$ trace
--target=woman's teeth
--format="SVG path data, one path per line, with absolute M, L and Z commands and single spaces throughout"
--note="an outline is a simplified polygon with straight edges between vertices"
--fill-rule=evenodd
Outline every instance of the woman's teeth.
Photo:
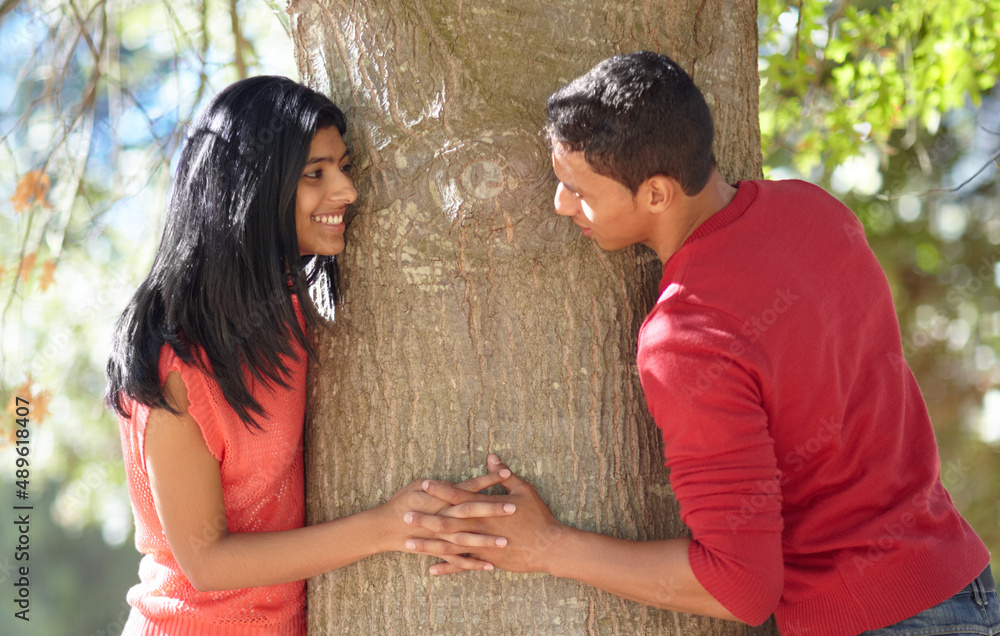
M 334 225 L 339 224 L 343 222 L 343 215 L 324 215 L 320 216 L 314 216 L 313 219 L 318 222 L 324 224 L 330 225 Z

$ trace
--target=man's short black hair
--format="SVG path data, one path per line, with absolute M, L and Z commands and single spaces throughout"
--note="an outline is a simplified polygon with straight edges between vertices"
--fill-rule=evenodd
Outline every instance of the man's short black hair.
M 635 193 L 643 182 L 651 176 L 659 174 L 674 178 L 680 183 L 685 193 L 692 197 L 703 189 L 716 163 L 712 147 L 714 132 L 712 116 L 702 94 L 685 71 L 667 56 L 646 51 L 610 57 L 552 95 L 547 104 L 548 123 L 546 129 L 551 143 L 572 151 L 582 151 L 587 162 L 596 173 L 615 179 Z

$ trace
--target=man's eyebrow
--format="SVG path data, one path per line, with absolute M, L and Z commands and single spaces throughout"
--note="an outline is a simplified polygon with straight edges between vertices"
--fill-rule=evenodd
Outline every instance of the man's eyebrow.
M 565 189 L 569 190 L 572 193 L 577 194 L 579 193 L 579 189 L 575 186 L 569 183 L 560 180 Z

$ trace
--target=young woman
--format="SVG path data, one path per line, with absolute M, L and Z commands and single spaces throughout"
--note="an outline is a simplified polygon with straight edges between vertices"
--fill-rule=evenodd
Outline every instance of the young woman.
M 461 556 L 473 546 L 505 545 L 502 538 L 460 532 L 438 537 L 404 522 L 410 511 L 462 518 L 511 514 L 511 504 L 443 502 L 424 493 L 420 481 L 406 486 L 380 507 L 305 528 L 302 447 L 306 362 L 312 352 L 305 333 L 321 319 L 313 301 L 331 305 L 337 298 L 335 256 L 344 249 L 344 211 L 358 196 L 349 175 L 349 154 L 342 138 L 346 128 L 342 112 L 327 98 L 284 77 L 256 77 L 230 85 L 202 110 L 188 132 L 172 186 L 164 233 L 152 268 L 118 321 L 108 366 L 107 403 L 117 412 L 136 527 L 136 546 L 143 554 L 139 582 L 127 595 L 132 608 L 125 634 L 304 635 L 305 579 L 382 551 L 406 550 L 412 539 L 433 537 L 432 549 L 420 548 L 462 569 L 493 569 L 490 564 Z M 461 484 L 470 494 L 496 483 L 509 474 L 493 473 Z

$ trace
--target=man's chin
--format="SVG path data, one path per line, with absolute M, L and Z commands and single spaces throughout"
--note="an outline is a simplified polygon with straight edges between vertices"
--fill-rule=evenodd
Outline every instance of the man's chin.
M 632 244 L 628 243 L 616 242 L 611 241 L 598 237 L 593 237 L 592 235 L 591 239 L 602 251 L 613 252 L 619 251 L 631 246 Z

